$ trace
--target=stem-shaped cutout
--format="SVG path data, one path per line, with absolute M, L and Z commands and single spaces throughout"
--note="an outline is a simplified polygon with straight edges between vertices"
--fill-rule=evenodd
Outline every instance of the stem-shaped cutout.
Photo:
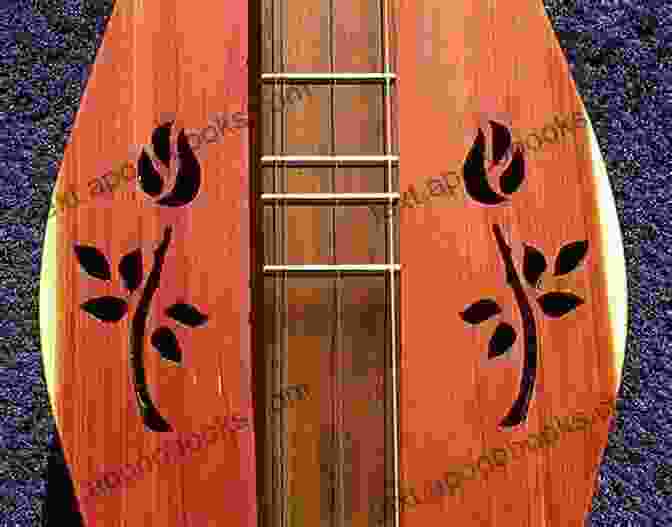
M 153 403 L 146 384 L 146 378 L 143 359 L 146 324 L 149 312 L 150 303 L 160 283 L 160 276 L 166 252 L 171 239 L 172 227 L 167 227 L 164 232 L 164 237 L 154 254 L 154 263 L 132 321 L 130 333 L 131 363 L 133 374 L 134 387 L 139 409 L 146 427 L 156 432 L 172 431 L 171 427 L 160 414 Z
M 523 289 L 520 278 L 515 268 L 511 254 L 511 249 L 505 242 L 499 225 L 494 224 L 493 229 L 495 238 L 504 262 L 507 282 L 512 289 L 522 318 L 523 328 L 524 362 L 520 390 L 517 398 L 506 417 L 499 424 L 504 427 L 516 426 L 526 419 L 536 378 L 538 343 L 536 328 L 536 324 L 531 306 Z

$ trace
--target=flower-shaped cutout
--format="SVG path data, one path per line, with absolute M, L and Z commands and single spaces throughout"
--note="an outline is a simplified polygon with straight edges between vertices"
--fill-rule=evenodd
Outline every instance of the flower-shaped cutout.
M 485 135 L 479 127 L 477 136 L 463 165 L 463 178 L 466 190 L 470 197 L 483 204 L 490 205 L 498 205 L 508 200 L 491 188 L 488 179 L 488 173 L 486 169 L 485 152 Z M 511 148 L 511 133 L 507 127 L 494 121 L 489 121 L 492 131 L 493 166 L 498 164 L 503 160 L 508 163 L 500 178 L 500 189 L 504 194 L 509 195 L 517 191 L 524 180 L 525 175 L 523 154 L 521 149 L 517 149 L 510 158 L 507 154 Z
M 177 152 L 179 160 L 174 188 L 158 199 L 157 203 L 162 206 L 177 207 L 190 203 L 197 196 L 201 182 L 201 170 L 200 165 L 187 139 L 185 132 L 181 130 L 178 135 L 177 144 Z M 138 160 L 137 169 L 139 184 L 142 190 L 151 197 L 157 197 L 162 194 L 164 187 L 164 181 L 146 150 L 143 149 Z M 152 135 L 152 146 L 157 162 L 170 169 L 172 160 L 170 138 L 173 120 L 156 127 Z

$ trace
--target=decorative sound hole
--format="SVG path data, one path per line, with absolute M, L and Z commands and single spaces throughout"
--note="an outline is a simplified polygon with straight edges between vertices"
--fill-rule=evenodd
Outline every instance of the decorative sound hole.
M 130 357 L 135 395 L 140 414 L 146 427 L 151 430 L 159 432 L 172 431 L 171 426 L 161 415 L 154 405 L 147 386 L 143 357 L 146 328 L 152 299 L 159 287 L 165 258 L 172 236 L 172 227 L 165 227 L 163 238 L 154 252 L 153 265 L 145 280 L 143 273 L 142 251 L 138 249 L 123 256 L 118 267 L 123 286 L 128 292 L 128 299 L 109 296 L 90 299 L 81 305 L 82 309 L 97 320 L 107 323 L 117 323 L 127 314 L 132 295 L 144 282 L 144 286 L 132 316 L 129 331 Z M 179 133 L 177 146 L 179 165 L 175 185 L 171 191 L 156 201 L 160 206 L 177 207 L 190 203 L 196 196 L 200 187 L 200 165 L 192 151 L 183 130 Z M 80 266 L 92 278 L 111 282 L 112 275 L 109 261 L 97 247 L 76 245 L 74 250 Z M 178 365 L 182 364 L 182 350 L 174 331 L 165 325 L 153 330 L 150 341 L 162 359 Z M 163 180 L 143 148 L 138 164 L 138 177 L 141 189 L 152 197 L 159 196 L 164 188 Z M 186 327 L 195 328 L 205 324 L 209 318 L 195 307 L 179 300 L 165 311 L 166 316 Z M 170 123 L 156 128 L 152 136 L 153 149 L 158 161 L 169 168 L 171 159 L 170 152 Z
M 201 181 L 201 172 L 200 165 L 188 141 L 185 133 L 183 129 L 178 133 L 177 148 L 179 159 L 175 185 L 172 190 L 156 201 L 160 206 L 177 207 L 190 203 L 196 196 L 199 190 Z M 156 169 L 152 160 L 144 148 L 137 163 L 138 180 L 142 190 L 151 197 L 157 197 L 163 192 L 164 182 L 160 174 Z M 172 158 L 171 153 L 170 136 L 173 122 L 171 121 L 156 128 L 152 135 L 152 147 L 158 163 L 170 170 Z
M 509 201 L 490 187 L 485 161 L 485 135 L 479 127 L 477 136 L 463 166 L 463 179 L 467 194 L 473 199 L 484 205 L 496 205 Z M 493 121 L 489 121 L 492 129 L 493 161 L 493 167 L 503 161 L 509 164 L 500 177 L 500 188 L 503 193 L 509 195 L 514 193 L 519 189 L 525 178 L 523 151 L 518 148 L 509 159 L 508 153 L 511 147 L 511 134 L 507 127 Z
M 526 420 L 535 383 L 539 349 L 536 322 L 531 305 L 513 261 L 511 247 L 505 242 L 500 226 L 495 224 L 493 228 L 496 243 L 504 264 L 507 284 L 511 287 L 522 320 L 524 359 L 521 383 L 518 395 L 507 415 L 499 424 L 503 427 L 517 426 Z M 469 196 L 480 203 L 487 205 L 497 205 L 509 201 L 493 190 L 488 182 L 484 156 L 485 146 L 485 137 L 481 129 L 466 159 L 463 170 L 465 188 Z M 585 302 L 573 293 L 553 291 L 537 297 L 537 301 L 544 315 L 554 318 L 563 317 Z M 560 250 L 555 262 L 554 276 L 563 276 L 575 270 L 584 258 L 588 250 L 588 240 L 567 243 Z M 536 294 L 540 280 L 547 267 L 546 258 L 540 250 L 524 243 L 523 277 Z M 518 150 L 511 157 L 500 179 L 500 189 L 506 194 L 511 194 L 519 189 L 524 179 L 524 160 L 522 151 Z M 483 298 L 467 307 L 460 315 L 465 322 L 472 325 L 478 325 L 500 314 L 503 310 L 492 298 Z M 488 359 L 496 358 L 507 352 L 517 340 L 517 333 L 514 327 L 506 322 L 499 322 L 489 342 Z M 498 164 L 509 151 L 511 144 L 511 135 L 508 129 L 503 125 L 490 121 L 493 132 L 493 164 Z

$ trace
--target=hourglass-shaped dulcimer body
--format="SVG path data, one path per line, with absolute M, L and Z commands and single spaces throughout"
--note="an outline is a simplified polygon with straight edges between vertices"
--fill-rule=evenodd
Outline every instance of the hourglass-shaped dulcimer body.
M 510 525 L 562 527 L 579 523 L 588 512 L 620 378 L 626 328 L 624 259 L 613 199 L 595 136 L 541 2 L 535 1 L 262 0 L 252 2 L 119 0 L 109 20 L 60 170 L 47 226 L 40 306 L 45 372 L 64 454 L 84 524 L 99 527 L 189 525 L 289 527 L 328 525 Z

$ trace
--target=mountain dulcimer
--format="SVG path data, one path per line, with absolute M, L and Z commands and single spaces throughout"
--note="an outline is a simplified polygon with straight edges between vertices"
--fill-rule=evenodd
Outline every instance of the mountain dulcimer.
M 255 527 L 437 525 L 555 527 L 580 524 L 589 510 L 619 383 L 626 332 L 626 294 L 623 246 L 607 175 L 589 120 L 541 1 L 259 0 L 248 2 L 119 1 L 109 21 L 60 170 L 47 229 L 41 291 L 41 320 L 45 369 L 52 405 L 79 506 L 87 527 L 227 525 Z

